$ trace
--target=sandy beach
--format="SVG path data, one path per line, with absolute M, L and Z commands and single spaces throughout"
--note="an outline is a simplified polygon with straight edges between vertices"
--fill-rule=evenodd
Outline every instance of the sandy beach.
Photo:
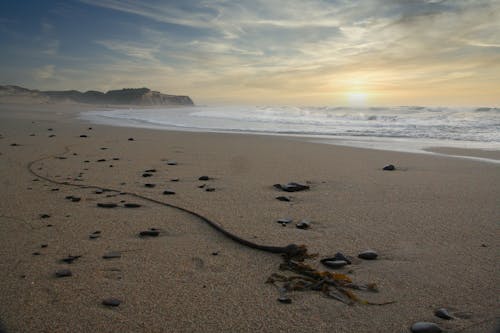
M 0 105 L 0 178 L 2 182 L 0 205 L 0 332 L 407 332 L 415 321 L 432 321 L 448 332 L 494 332 L 498 318 L 500 187 L 500 164 L 429 155 L 379 151 L 305 142 L 297 138 L 269 136 L 165 131 L 95 125 L 76 119 L 78 112 L 90 107 L 63 105 L 4 105 Z M 96 189 L 52 183 L 44 179 L 114 189 L 183 207 L 214 220 L 232 233 L 260 244 L 282 246 L 292 243 L 303 244 L 320 257 L 305 261 L 316 269 L 327 270 L 318 260 L 341 252 L 353 258 L 352 264 L 338 270 L 357 283 L 377 283 L 379 293 L 353 291 L 364 300 L 395 303 L 381 306 L 360 304 L 347 305 L 315 291 L 289 292 L 291 304 L 278 303 L 278 289 L 265 281 L 273 273 L 293 275 L 279 270 L 281 255 L 251 249 L 234 242 L 192 215 L 126 194 L 112 192 L 96 193 Z M 290 182 L 309 184 L 309 191 L 286 193 L 278 191 L 272 184 Z M 370 248 L 378 253 L 377 260 L 358 260 L 357 254 Z M 445 320 L 433 316 L 437 308 L 447 308 L 455 319 Z M 159 232 L 159 237 L 138 237 L 140 232 L 154 228 Z M 304 219 L 311 222 L 310 230 L 297 229 L 294 224 Z M 112 308 L 101 303 L 108 298 L 117 298 L 122 304 Z M 57 278 L 54 272 L 68 268 L 73 275 Z M 275 222 L 282 217 L 294 219 L 287 227 Z M 100 208 L 96 203 L 116 203 L 116 208 Z M 395 171 L 381 171 L 389 162 L 397 166 Z M 292 197 L 290 202 L 275 200 L 280 194 Z M 69 256 L 80 256 L 70 264 L 60 261 Z M 479 156 L 498 156 L 498 152 L 476 152 Z M 139 203 L 139 208 L 123 208 L 124 203 Z M 117 252 L 116 258 L 102 258 L 111 252 Z M 209 181 L 200 181 L 199 176 L 209 176 Z M 163 195 L 166 189 L 176 194 Z

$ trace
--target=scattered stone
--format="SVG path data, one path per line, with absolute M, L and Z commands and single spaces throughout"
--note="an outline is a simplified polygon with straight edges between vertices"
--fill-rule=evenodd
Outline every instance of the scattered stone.
M 279 196 L 275 198 L 280 201 L 289 202 L 291 201 L 290 197 L 284 196 Z
M 199 185 L 198 188 L 203 188 L 207 185 L 205 184 L 201 184 L 203 185 Z
M 37 256 L 41 255 L 41 253 L 39 252 L 33 252 L 32 255 Z
M 50 224 L 47 224 L 46 227 L 52 227 L 54 225 Z
M 120 158 L 115 157 L 111 159 L 115 161 L 120 160 Z
M 437 324 L 429 322 L 416 322 L 418 323 L 414 323 L 411 327 L 411 332 L 416 333 L 440 333 L 443 331 L 442 330 Z
M 176 161 L 171 161 L 167 162 L 167 165 L 174 166 L 178 164 Z
M 366 260 L 375 260 L 378 256 L 378 255 L 375 251 L 371 250 L 366 250 L 358 254 L 358 258 Z
M 213 252 L 212 253 L 213 256 L 216 256 L 220 253 L 217 251 Z
M 114 251 L 112 251 L 107 253 L 102 256 L 103 259 L 110 259 L 121 258 L 121 253 Z
M 49 138 L 55 137 L 56 135 L 55 134 L 51 134 L 50 136 L 49 134 Z
M 55 191 L 53 192 L 58 191 L 59 191 L 59 188 L 52 188 L 51 191 Z
M 296 224 L 296 227 L 300 229 L 309 229 L 311 226 L 310 222 L 306 220 L 304 220 L 300 221 L 300 222 Z
M 64 160 L 68 158 L 67 157 L 61 156 L 57 156 L 56 159 Z
M 93 128 L 92 127 L 88 127 L 88 130 L 92 130 Z
M 169 180 L 172 182 L 179 182 L 179 178 L 173 178 Z
M 136 139 L 132 138 L 128 138 L 128 141 L 134 141 Z
M 84 160 L 84 163 L 90 163 L 90 160 Z
M 145 231 L 141 231 L 139 234 L 139 236 L 144 237 L 157 237 L 159 235 L 159 231 L 157 230 L 147 230 Z
M 143 185 L 146 187 L 149 188 L 153 188 L 157 185 L 151 183 L 147 183 Z
M 208 187 L 204 190 L 207 192 L 214 192 L 215 190 L 215 188 L 209 187 Z
M 94 193 L 97 194 L 101 194 L 105 192 L 102 190 L 95 190 Z
M 176 193 L 175 191 L 169 190 L 164 190 L 163 193 L 165 195 L 175 195 Z
M 97 206 L 103 208 L 113 208 L 117 207 L 117 204 L 113 203 L 97 203 Z
M 31 133 L 33 134 L 28 135 L 31 136 L 35 136 L 35 134 Z
M 104 162 L 107 160 L 105 159 L 101 159 L 97 160 L 97 162 Z
M 337 252 L 331 259 L 336 260 L 341 260 L 345 261 L 349 264 L 351 264 L 351 260 L 346 256 L 342 253 L 341 252 Z
M 454 319 L 454 317 L 450 315 L 450 314 L 447 309 L 443 308 L 438 308 L 440 309 L 436 309 L 434 313 L 435 315 L 436 316 L 443 319 L 448 320 Z
M 280 288 L 279 291 L 279 296 L 277 300 L 281 303 L 285 304 L 289 304 L 293 302 L 292 301 L 288 296 L 286 292 L 286 289 L 282 288 Z
M 111 165 L 108 166 L 111 168 L 115 167 L 111 164 Z
M 116 307 L 120 305 L 122 301 L 115 298 L 107 298 L 102 301 L 102 303 L 103 305 L 111 307 Z
M 321 262 L 324 265 L 330 268 L 337 269 L 345 266 L 348 265 L 347 261 L 343 260 L 331 260 L 331 258 L 326 258 L 328 259 L 322 259 Z
M 203 181 L 207 181 L 211 178 L 207 176 L 202 176 L 198 178 L 198 180 Z
M 306 190 L 309 190 L 310 188 L 309 186 L 293 182 L 290 182 L 290 183 L 282 185 L 283 184 L 274 184 L 273 186 L 278 189 L 288 192 L 294 192 Z
M 41 246 L 39 247 L 43 248 L 47 248 L 48 246 L 48 244 L 41 244 Z
M 484 248 L 488 247 L 487 244 L 483 244 L 485 243 L 481 244 L 481 247 L 486 247 Z
M 50 218 L 51 216 L 48 214 L 41 214 L 38 216 L 42 219 Z
M 125 202 L 124 207 L 129 208 L 137 208 L 141 207 L 141 205 L 136 203 L 126 203 Z
M 100 238 L 100 235 L 91 234 L 90 236 L 89 234 L 89 239 L 96 239 Z
M 13 143 L 9 145 L 15 147 L 16 146 L 20 146 L 20 145 L 16 143 Z
M 77 202 L 81 201 L 81 198 L 80 197 L 76 197 L 71 195 L 70 196 L 66 196 L 66 199 L 71 200 L 73 202 Z
M 143 172 L 142 177 L 149 177 L 154 176 L 150 173 L 144 173 Z
M 396 169 L 394 165 L 390 164 L 383 167 L 384 172 L 385 171 L 392 171 Z
M 53 131 L 53 128 L 49 128 L 46 130 L 50 131 Z
M 68 277 L 72 276 L 72 272 L 68 269 L 62 269 L 55 272 L 55 276 L 58 278 L 64 277 Z
M 81 138 L 87 138 L 88 136 L 84 134 L 80 135 Z
M 276 222 L 281 224 L 282 226 L 286 226 L 288 224 L 292 223 L 293 221 L 292 219 L 286 218 L 280 218 L 282 219 L 278 219 Z
M 154 173 L 158 170 L 154 169 L 149 169 L 144 171 L 146 173 Z
M 68 264 L 72 264 L 73 262 L 74 261 L 80 258 L 81 256 L 82 255 L 71 256 L 73 255 L 68 255 L 68 256 L 60 260 L 60 261 Z
M 109 148 L 105 147 L 101 147 L 100 150 L 106 150 Z

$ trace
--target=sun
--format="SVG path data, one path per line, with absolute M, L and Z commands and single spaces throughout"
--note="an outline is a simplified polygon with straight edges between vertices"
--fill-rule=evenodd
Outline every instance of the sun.
M 350 106 L 361 106 L 365 105 L 367 97 L 367 94 L 362 92 L 357 91 L 347 92 L 347 99 Z

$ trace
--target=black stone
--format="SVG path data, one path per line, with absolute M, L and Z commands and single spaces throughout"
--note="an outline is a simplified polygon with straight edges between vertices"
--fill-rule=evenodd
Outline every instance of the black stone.
M 48 244 L 41 244 L 41 246 L 39 247 L 43 248 L 47 248 L 48 246 Z
M 281 224 L 282 226 L 286 226 L 288 224 L 292 223 L 293 221 L 292 219 L 286 218 L 280 218 L 282 219 L 278 219 L 276 222 Z
M 58 278 L 64 277 L 68 277 L 72 276 L 72 272 L 68 269 L 62 269 L 55 272 L 55 276 Z
M 291 201 L 290 197 L 284 196 L 279 196 L 275 198 L 280 201 L 289 202 Z
M 128 138 L 128 141 L 134 141 L 136 139 L 132 138 Z
M 106 150 L 109 148 L 105 147 L 101 147 L 100 150 Z
M 331 258 L 326 258 L 328 259 L 322 259 L 321 262 L 324 265 L 330 268 L 336 269 L 339 268 L 346 266 L 348 264 L 346 261 L 342 260 L 331 260 Z
M 207 176 L 202 176 L 197 179 L 203 181 L 207 181 L 211 178 Z
M 288 192 L 294 192 L 306 190 L 309 190 L 310 188 L 309 186 L 293 182 L 290 182 L 290 183 L 282 185 L 283 184 L 274 184 L 273 186 L 278 189 Z
M 82 255 L 71 256 L 73 255 L 68 255 L 68 256 L 60 260 L 60 261 L 68 264 L 72 264 L 73 262 L 74 261 L 80 258 L 81 256 Z
M 42 219 L 50 218 L 51 216 L 48 214 L 41 214 L 38 216 Z
M 54 134 L 52 134 L 48 136 L 51 138 L 57 136 Z
M 145 231 L 141 231 L 139 234 L 139 236 L 144 237 L 157 237 L 159 235 L 159 231 L 155 230 L 147 230 Z
M 126 203 L 125 202 L 124 207 L 129 208 L 137 208 L 141 207 L 141 205 L 136 203 Z
M 97 160 L 97 162 L 103 162 L 107 160 L 105 159 L 101 159 Z
M 53 191 L 56 192 L 54 191 L 59 191 L 59 188 L 54 188 L 50 190 Z
M 41 253 L 39 252 L 33 252 L 32 255 L 37 256 L 41 255 Z
M 414 333 L 440 333 L 443 331 L 442 330 L 437 324 L 429 322 L 416 322 L 418 323 L 414 323 L 411 327 L 411 332 Z
M 105 191 L 101 190 L 95 190 L 94 193 L 97 194 L 101 194 Z
M 163 193 L 165 195 L 175 195 L 176 193 L 174 191 L 170 190 L 164 190 Z
M 88 136 L 84 134 L 80 135 L 81 138 L 87 138 Z
M 146 187 L 149 188 L 153 188 L 157 185 L 151 183 L 147 183 L 143 185 Z
M 390 164 L 383 167 L 384 172 L 385 171 L 392 171 L 396 169 L 394 165 Z
M 89 234 L 89 239 L 96 239 L 100 238 L 100 235 L 91 234 L 90 236 Z
M 144 173 L 143 172 L 142 177 L 150 177 L 153 175 L 150 173 Z
M 434 313 L 435 315 L 436 316 L 443 319 L 448 320 L 454 319 L 454 317 L 450 315 L 450 314 L 447 309 L 443 308 L 438 308 L 440 309 L 436 309 Z
M 198 188 L 203 188 L 207 185 L 205 184 L 201 184 L 203 185 L 199 185 Z
M 209 187 L 208 187 L 204 190 L 207 192 L 214 192 L 215 190 L 215 188 Z
M 144 171 L 146 173 L 155 173 L 156 171 L 156 169 L 149 169 Z
M 310 227 L 311 226 L 309 221 L 306 221 L 304 220 L 296 224 L 296 227 L 300 229 L 309 229 Z
M 174 166 L 178 164 L 176 161 L 171 161 L 167 162 L 167 165 Z
M 12 144 L 9 145 L 11 146 L 20 146 L 20 145 L 16 143 L 12 143 Z
M 366 250 L 358 254 L 358 258 L 366 260 L 375 260 L 378 256 L 378 255 L 375 251 L 371 250 Z
M 178 182 L 179 180 L 179 178 L 173 178 L 169 180 L 172 182 Z
M 97 206 L 103 208 L 113 208 L 117 207 L 117 204 L 113 203 L 97 203 Z
M 114 160 L 116 161 L 121 159 L 116 157 L 111 159 Z
M 122 301 L 115 298 L 107 298 L 102 301 L 102 303 L 103 305 L 111 307 L 116 307 L 120 305 Z

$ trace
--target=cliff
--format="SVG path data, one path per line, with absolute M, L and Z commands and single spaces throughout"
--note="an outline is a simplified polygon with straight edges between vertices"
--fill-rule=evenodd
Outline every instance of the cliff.
M 57 91 L 44 91 L 32 90 L 17 86 L 10 85 L 0 86 L 0 101 L 13 103 L 20 102 L 59 103 L 71 102 L 76 103 L 108 105 L 139 105 L 143 106 L 164 105 L 195 105 L 189 96 L 170 95 L 151 90 L 147 88 L 127 88 L 119 90 L 111 90 L 104 93 L 103 92 L 90 90 L 83 93 L 75 90 Z

